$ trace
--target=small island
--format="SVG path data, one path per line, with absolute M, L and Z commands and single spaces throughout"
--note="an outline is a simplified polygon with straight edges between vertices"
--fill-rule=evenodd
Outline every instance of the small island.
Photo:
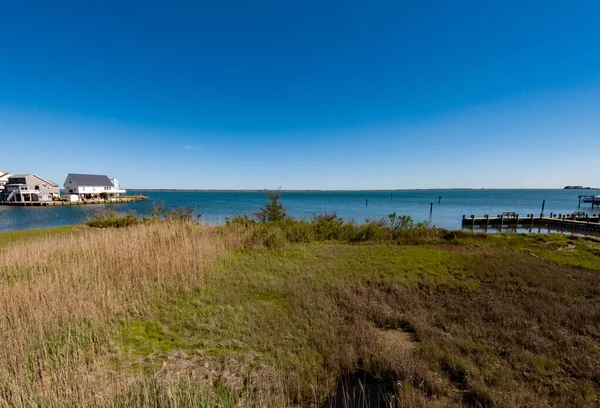
M 564 189 L 584 189 L 588 190 L 592 189 L 591 187 L 577 186 L 565 186 Z

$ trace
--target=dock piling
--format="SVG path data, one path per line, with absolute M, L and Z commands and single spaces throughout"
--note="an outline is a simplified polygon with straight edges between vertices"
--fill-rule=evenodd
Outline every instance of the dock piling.
M 552 217 L 539 216 L 534 213 L 528 213 L 526 216 L 521 218 L 518 214 L 510 213 L 505 213 L 492 218 L 487 214 L 479 218 L 474 215 L 467 216 L 463 215 L 462 220 L 463 227 L 468 227 L 473 229 L 477 226 L 488 229 L 491 226 L 497 228 L 501 232 L 506 224 L 507 230 L 517 231 L 519 227 L 524 227 L 531 230 L 535 227 L 562 230 L 575 230 L 600 233 L 600 216 L 595 214 L 583 214 L 579 216 L 576 214 L 552 214 Z
M 547 200 L 543 199 L 541 211 L 542 215 L 543 218 L 543 215 L 545 208 L 546 201 Z

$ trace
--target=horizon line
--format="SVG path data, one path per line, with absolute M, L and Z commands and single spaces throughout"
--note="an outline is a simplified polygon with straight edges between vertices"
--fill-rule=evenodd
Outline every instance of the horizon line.
M 468 191 L 479 190 L 600 190 L 600 187 L 596 188 L 593 187 L 580 189 L 567 189 L 563 187 L 556 187 L 550 188 L 546 187 L 518 188 L 504 187 L 498 188 L 494 187 L 486 188 L 488 187 L 477 188 L 458 187 L 454 188 L 417 188 L 395 189 L 199 189 L 185 189 L 153 188 L 128 188 L 128 190 L 133 191 L 182 192 L 266 192 L 270 191 L 293 192 L 383 192 L 406 191 L 455 191 L 464 190 Z

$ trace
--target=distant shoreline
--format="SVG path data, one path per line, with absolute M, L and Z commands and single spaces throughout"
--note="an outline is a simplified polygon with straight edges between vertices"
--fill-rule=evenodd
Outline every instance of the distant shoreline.
M 432 188 L 416 189 L 373 189 L 361 190 L 333 189 L 329 190 L 325 189 L 284 189 L 278 190 L 283 193 L 292 192 L 368 192 L 394 192 L 417 191 L 489 191 L 530 190 L 564 190 L 564 188 L 555 187 L 557 188 L 442 188 L 436 189 Z M 267 189 L 159 189 L 137 188 L 128 188 L 129 191 L 142 192 L 251 192 L 264 193 L 268 191 L 274 191 L 278 189 L 271 190 Z M 599 190 L 593 188 L 590 190 Z

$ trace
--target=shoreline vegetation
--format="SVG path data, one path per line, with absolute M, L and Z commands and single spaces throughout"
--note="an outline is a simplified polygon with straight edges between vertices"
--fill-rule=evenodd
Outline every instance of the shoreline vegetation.
M 0 407 L 173 407 L 236 407 L 240 406 L 281 407 L 493 407 L 599 406 L 600 397 L 600 239 L 550 234 L 481 234 L 435 228 L 392 213 L 386 219 L 357 224 L 330 214 L 315 215 L 312 222 L 290 219 L 275 193 L 270 193 L 268 202 L 253 217 L 231 217 L 224 226 L 198 223 L 194 207 L 169 211 L 158 205 L 144 218 L 113 212 L 100 213 L 81 226 L 0 233 Z

